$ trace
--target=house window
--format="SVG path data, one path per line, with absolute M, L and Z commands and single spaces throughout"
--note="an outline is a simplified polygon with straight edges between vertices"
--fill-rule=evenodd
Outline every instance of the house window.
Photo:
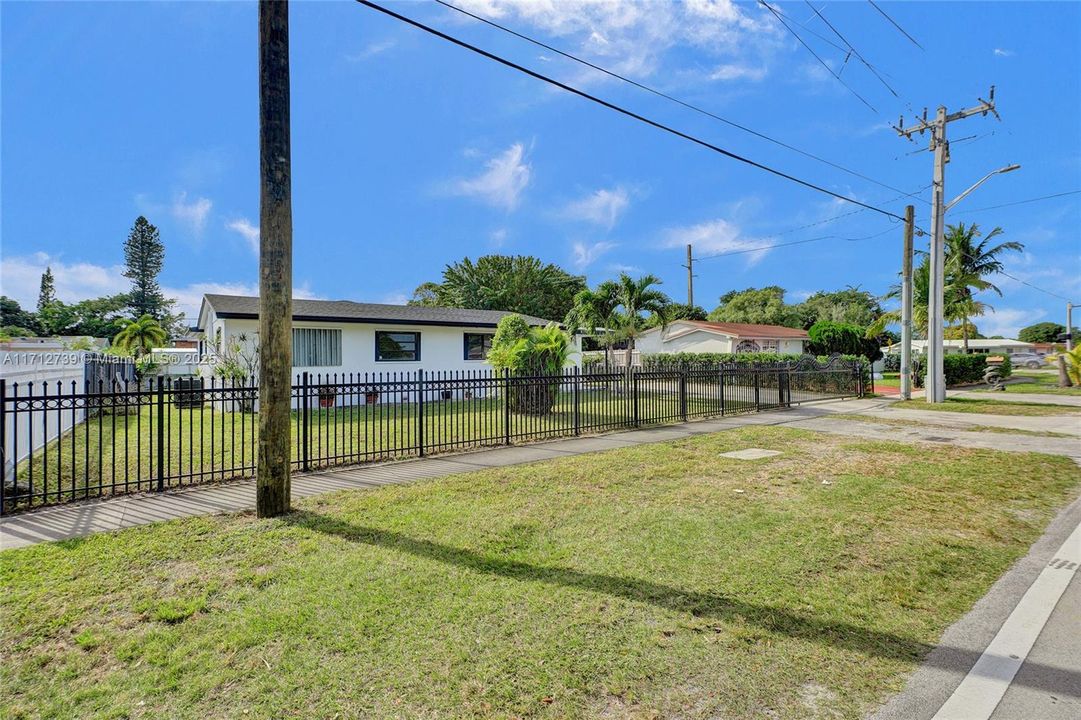
M 739 353 L 754 352 L 759 352 L 760 350 L 758 343 L 752 340 L 742 340 L 737 346 L 735 352 Z
M 778 352 L 778 340 L 762 340 L 761 343 L 761 351 L 774 353 Z
M 420 332 L 378 331 L 375 333 L 376 343 L 376 361 L 420 361 Z
M 340 329 L 303 328 L 294 328 L 292 332 L 292 363 L 294 367 L 341 366 L 342 337 Z
M 489 333 L 464 333 L 464 360 L 484 360 L 491 349 L 494 335 Z

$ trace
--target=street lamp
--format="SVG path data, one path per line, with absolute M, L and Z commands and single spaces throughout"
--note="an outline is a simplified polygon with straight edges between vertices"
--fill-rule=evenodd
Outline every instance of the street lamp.
M 941 204 L 941 192 L 936 192 L 935 198 L 937 206 L 934 210 L 939 221 L 934 224 L 934 235 L 931 241 L 932 273 L 928 312 L 928 345 L 926 359 L 928 364 L 925 385 L 927 403 L 940 403 L 945 401 L 946 395 L 943 358 L 945 353 L 942 330 L 944 323 L 944 281 L 945 265 L 943 261 L 945 244 L 944 235 L 945 213 L 994 175 L 1010 172 L 1020 168 L 1019 164 L 1012 164 L 989 173 L 948 203 Z

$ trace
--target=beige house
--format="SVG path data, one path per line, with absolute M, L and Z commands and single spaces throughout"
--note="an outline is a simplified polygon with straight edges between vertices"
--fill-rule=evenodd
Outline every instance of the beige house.
M 636 341 L 636 349 L 642 354 L 700 352 L 707 353 L 768 352 L 801 354 L 810 338 L 806 331 L 782 326 L 683 320 L 676 320 L 664 328 L 656 327 L 642 333 Z

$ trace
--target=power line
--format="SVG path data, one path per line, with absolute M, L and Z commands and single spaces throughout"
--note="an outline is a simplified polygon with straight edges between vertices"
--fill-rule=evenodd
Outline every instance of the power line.
M 881 232 L 861 237 L 847 237 L 836 235 L 828 235 L 781 243 L 760 246 L 751 248 L 722 252 L 696 258 L 697 261 L 700 261 L 733 255 L 757 252 L 778 248 L 810 243 L 830 239 L 839 239 L 853 242 L 867 240 L 879 237 L 895 230 L 895 227 L 889 227 Z
M 861 173 L 799 148 L 705 109 L 608 69 L 568 52 L 562 50 L 496 22 L 457 6 L 445 0 L 434 0 L 439 4 L 530 43 L 650 93 L 675 103 L 737 129 L 822 163 L 853 176 L 887 189 L 897 192 L 902 192 L 897 188 L 883 183 Z
M 809 0 L 805 0 L 805 2 L 831 31 L 848 47 L 850 53 L 855 55 L 860 62 L 889 90 L 894 97 L 900 97 L 898 94 L 877 71 L 839 31 L 826 19 L 824 15 L 809 2 Z
M 796 31 L 791 28 L 774 8 L 764 0 L 758 0 L 759 4 L 767 8 L 776 18 L 803 46 L 835 79 L 847 89 L 865 105 L 874 112 L 879 112 L 873 106 L 842 79 L 803 39 Z
M 904 219 L 891 212 L 836 193 L 821 186 L 768 166 L 656 121 L 530 69 L 468 43 L 411 18 L 402 15 L 368 0 L 356 0 L 361 4 L 482 56 L 600 105 L 655 128 L 669 133 L 725 156 L 829 196 L 899 220 Z
M 868 2 L 908 39 L 920 49 L 924 50 L 923 46 L 908 33 L 872 0 L 868 0 Z
M 952 215 L 977 212 L 1030 203 L 1072 195 L 1081 194 L 1081 190 L 1074 190 L 1042 196 L 996 205 L 950 212 Z
M 999 269 L 998 273 L 1007 277 L 1030 288 L 1051 296 L 1068 302 L 1072 302 L 1072 299 L 1058 294 L 1035 285 L 1003 271 Z

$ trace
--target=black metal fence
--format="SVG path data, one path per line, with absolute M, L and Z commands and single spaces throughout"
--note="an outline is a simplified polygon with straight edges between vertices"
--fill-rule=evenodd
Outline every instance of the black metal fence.
M 419 456 L 781 408 L 812 401 L 863 395 L 863 373 L 858 365 L 836 358 L 822 365 L 809 358 L 797 364 L 765 367 L 701 366 L 654 369 L 600 368 L 551 374 L 514 374 L 485 371 L 299 375 L 293 386 L 293 466 L 298 471 Z M 218 379 L 160 378 L 141 383 L 24 383 L 0 382 L 0 434 L 4 438 L 0 513 L 128 492 L 154 491 L 255 475 L 258 430 L 258 388 L 252 380 L 229 382 Z

